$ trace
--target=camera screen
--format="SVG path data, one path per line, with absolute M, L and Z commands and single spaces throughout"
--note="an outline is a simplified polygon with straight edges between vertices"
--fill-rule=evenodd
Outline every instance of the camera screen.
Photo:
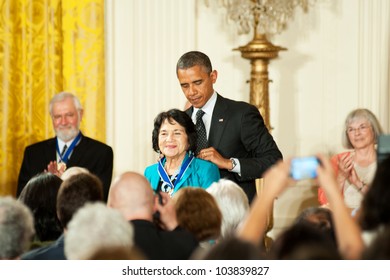
M 296 180 L 308 179 L 317 177 L 317 171 L 316 171 L 319 164 L 319 159 L 313 156 L 311 157 L 293 158 L 291 162 L 291 169 L 290 174 L 293 179 Z

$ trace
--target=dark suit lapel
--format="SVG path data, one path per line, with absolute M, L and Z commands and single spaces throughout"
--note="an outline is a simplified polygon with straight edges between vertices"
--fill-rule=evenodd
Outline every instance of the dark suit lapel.
M 214 108 L 211 122 L 210 131 L 208 142 L 209 142 L 209 146 L 214 147 L 218 147 L 224 130 L 226 126 L 228 118 L 228 107 L 224 100 L 224 98 L 218 94 L 217 96 L 217 100 Z
M 193 106 L 190 107 L 186 110 L 185 111 L 187 114 L 188 115 L 191 117 L 192 117 L 193 110 Z
M 49 164 L 50 161 L 56 161 L 56 156 L 57 152 L 56 149 L 56 145 L 57 137 L 50 139 L 47 143 L 48 148 L 44 149 L 44 157 L 46 164 Z

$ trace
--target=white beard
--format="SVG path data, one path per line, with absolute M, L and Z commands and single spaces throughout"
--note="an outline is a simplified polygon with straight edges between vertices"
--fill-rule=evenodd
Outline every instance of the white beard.
M 73 139 L 78 135 L 79 131 L 79 129 L 77 128 L 72 128 L 68 129 L 59 129 L 54 132 L 56 132 L 56 136 L 64 142 L 67 142 Z

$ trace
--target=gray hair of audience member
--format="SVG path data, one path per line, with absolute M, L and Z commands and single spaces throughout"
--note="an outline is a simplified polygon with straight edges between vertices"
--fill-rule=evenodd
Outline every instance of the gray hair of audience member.
M 53 105 L 54 104 L 58 102 L 61 102 L 66 99 L 70 97 L 73 101 L 76 108 L 78 112 L 79 115 L 83 108 L 78 98 L 74 94 L 67 92 L 61 92 L 57 94 L 53 96 L 54 97 L 50 100 L 49 107 L 49 112 L 52 117 L 52 113 Z M 80 115 L 79 116 L 80 118 Z
M 225 238 L 230 236 L 234 233 L 241 222 L 247 214 L 249 210 L 249 202 L 247 196 L 240 186 L 234 182 L 230 180 L 225 179 L 221 179 L 217 182 L 214 182 L 210 187 L 206 189 L 215 199 L 222 213 L 221 238 Z
M 116 210 L 108 207 L 99 201 L 94 203 L 88 203 L 78 211 L 69 223 L 65 236 L 64 245 L 64 249 L 67 259 L 76 260 L 85 260 L 89 259 L 99 250 L 117 247 L 128 248 L 130 253 L 134 243 L 134 231 L 132 225 Z
M 29 247 L 35 232 L 34 227 L 33 215 L 27 206 L 11 197 L 0 197 L 0 259 L 16 259 L 26 251 Z
M 89 172 L 89 170 L 85 168 L 76 166 L 74 166 L 65 170 L 61 176 L 61 178 L 63 181 L 71 177 L 71 176 L 83 173 L 88 174 Z
M 342 144 L 345 148 L 350 149 L 354 149 L 351 142 L 350 141 L 348 135 L 348 128 L 352 122 L 358 119 L 363 119 L 367 120 L 373 130 L 375 143 L 377 143 L 378 139 L 381 134 L 383 134 L 383 130 L 377 118 L 370 110 L 362 108 L 359 108 L 354 110 L 347 115 L 344 125 L 344 130 L 342 136 Z

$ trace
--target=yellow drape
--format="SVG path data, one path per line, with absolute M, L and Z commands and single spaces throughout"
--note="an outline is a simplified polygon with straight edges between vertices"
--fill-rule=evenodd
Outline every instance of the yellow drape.
M 0 195 L 15 194 L 17 179 L 24 149 L 29 144 L 54 136 L 48 109 L 48 102 L 54 94 L 61 91 L 68 91 L 74 93 L 80 98 L 85 110 L 81 128 L 84 134 L 102 141 L 105 141 L 105 93 L 104 64 L 104 0 L 0 0 L 0 120 L 1 124 L 0 151 Z

